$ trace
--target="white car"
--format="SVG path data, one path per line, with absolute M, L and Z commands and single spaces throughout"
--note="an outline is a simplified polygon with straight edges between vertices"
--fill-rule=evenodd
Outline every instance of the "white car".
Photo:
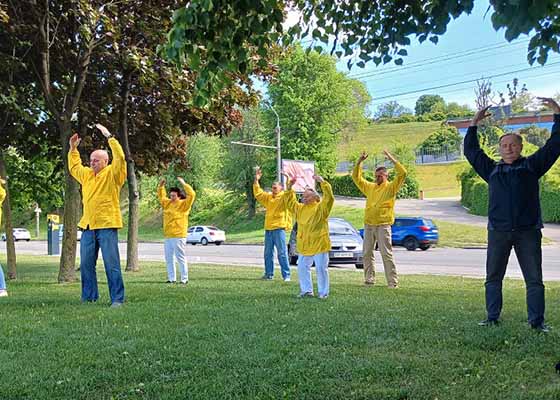
M 226 239 L 225 232 L 213 226 L 193 226 L 188 229 L 187 242 L 195 245 L 199 243 L 205 246 L 209 243 L 213 243 L 219 245 L 223 243 Z
M 26 241 L 30 241 L 31 239 L 30 233 L 27 229 L 23 228 L 13 228 L 14 241 L 24 240 Z M 2 240 L 6 242 L 7 238 L 6 233 L 2 233 Z

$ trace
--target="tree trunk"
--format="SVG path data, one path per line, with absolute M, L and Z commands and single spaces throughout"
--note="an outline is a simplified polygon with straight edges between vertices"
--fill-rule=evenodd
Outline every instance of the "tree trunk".
M 8 179 L 5 187 L 6 195 L 3 205 L 3 217 L 5 223 L 7 254 L 7 261 L 8 279 L 17 279 L 16 264 L 16 256 L 13 232 L 12 216 L 11 211 L 9 188 L 9 182 Z M 7 177 L 7 172 L 2 151 L 0 151 L 0 177 Z
M 253 194 L 252 183 L 246 186 L 246 196 L 248 208 L 248 218 L 252 220 L 255 216 L 256 212 L 256 202 Z
M 127 258 L 126 271 L 139 271 L 138 250 L 139 209 L 139 190 L 134 161 L 131 155 L 128 133 L 128 109 L 132 75 L 131 71 L 125 71 L 122 82 L 121 93 L 120 129 L 119 133 L 127 165 L 127 176 L 129 200 L 128 226 L 127 241 Z M 134 129 L 134 123 L 131 128 Z
M 80 195 L 78 182 L 69 174 L 67 156 L 69 149 L 69 139 L 71 135 L 71 127 L 69 122 L 62 121 L 58 125 L 61 133 L 62 151 L 62 157 L 64 165 L 65 177 L 64 227 L 64 233 L 61 252 L 58 280 L 59 283 L 72 282 L 76 281 L 75 268 L 77 248 L 77 227 L 79 220 L 81 198 Z

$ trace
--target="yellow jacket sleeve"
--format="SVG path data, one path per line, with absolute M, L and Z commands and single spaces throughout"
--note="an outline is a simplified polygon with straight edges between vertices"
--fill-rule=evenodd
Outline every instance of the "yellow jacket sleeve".
M 166 190 L 164 185 L 160 186 L 158 186 L 157 192 L 157 196 L 159 201 L 163 208 L 165 205 L 168 201 L 169 203 L 169 198 L 167 196 Z
M 271 194 L 264 192 L 257 181 L 253 185 L 253 193 L 255 198 L 260 204 L 266 208 L 268 207 L 270 201 L 271 195 Z
M 196 198 L 196 193 L 190 184 L 184 184 L 183 187 L 185 191 L 186 197 L 185 201 L 183 202 L 182 209 L 186 212 L 190 210 Z
M 2 216 L 2 206 L 4 199 L 5 201 L 6 195 L 6 191 L 2 185 L 0 183 L 0 222 L 1 224 Z
M 117 185 L 122 186 L 127 178 L 127 167 L 124 153 L 122 148 L 119 142 L 115 138 L 111 137 L 108 141 L 110 146 L 113 158 L 110 166 L 112 174 Z
M 369 182 L 362 177 L 362 171 L 361 164 L 357 163 L 354 168 L 352 172 L 352 180 L 353 180 L 355 184 L 362 193 L 367 196 L 368 188 L 372 183 Z
M 320 204 L 320 208 L 321 216 L 324 219 L 328 218 L 334 204 L 334 197 L 331 185 L 328 182 L 324 181 L 320 184 L 323 194 L 323 198 Z
M 293 213 L 291 214 L 296 214 L 297 210 L 300 205 L 297 200 L 295 192 L 291 189 L 285 192 L 283 198 L 282 196 L 282 200 L 284 203 L 287 211 Z
M 77 149 L 68 151 L 68 166 L 70 175 L 76 179 L 80 184 L 83 184 L 84 179 L 90 168 L 88 167 L 84 167 L 81 160 L 79 151 Z
M 395 179 L 391 182 L 393 194 L 396 195 L 399 190 L 403 184 L 407 174 L 407 172 L 403 165 L 399 162 L 396 162 L 395 165 L 396 175 Z

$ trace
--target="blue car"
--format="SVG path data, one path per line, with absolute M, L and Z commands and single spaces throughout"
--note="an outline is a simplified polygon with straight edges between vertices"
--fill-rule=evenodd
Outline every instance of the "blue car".
M 431 219 L 429 219 L 418 217 L 397 217 L 392 227 L 392 244 L 395 246 L 404 246 L 408 251 L 413 251 L 419 248 L 424 251 L 429 249 L 433 245 L 437 244 L 439 237 L 438 229 Z M 360 229 L 360 234 L 363 238 L 364 233 L 364 229 Z

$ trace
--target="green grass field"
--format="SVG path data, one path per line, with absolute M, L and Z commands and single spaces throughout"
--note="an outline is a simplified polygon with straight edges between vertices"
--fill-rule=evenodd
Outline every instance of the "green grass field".
M 468 165 L 465 161 L 459 162 L 437 165 L 416 165 L 416 173 L 420 186 L 420 190 L 424 190 L 424 198 L 453 197 L 460 197 L 461 193 L 461 187 L 460 183 L 457 179 L 457 174 L 463 170 Z
M 163 263 L 142 263 L 141 273 L 125 273 L 127 303 L 120 309 L 109 309 L 106 284 L 100 281 L 101 297 L 97 304 L 80 305 L 80 283 L 56 285 L 56 261 L 37 257 L 19 257 L 18 282 L 8 282 L 11 297 L 0 299 L 0 370 L 2 399 L 437 399 L 556 399 L 560 397 L 560 378 L 554 371 L 560 342 L 557 330 L 545 335 L 532 331 L 526 324 L 525 291 L 523 281 L 505 280 L 503 324 L 499 327 L 481 328 L 475 323 L 484 317 L 483 281 L 474 279 L 422 276 L 401 276 L 401 288 L 393 291 L 383 286 L 363 287 L 361 272 L 331 269 L 331 295 L 327 300 L 297 299 L 297 278 L 291 282 L 259 280 L 262 270 L 253 268 L 191 265 L 189 286 L 166 285 Z M 552 295 L 560 289 L 559 283 L 549 283 L 546 288 L 550 307 L 557 302 Z M 549 312 L 548 323 L 560 327 L 559 313 Z
M 370 153 L 380 153 L 385 148 L 391 148 L 392 143 L 397 141 L 404 142 L 413 147 L 419 144 L 438 128 L 442 122 L 421 122 L 394 124 L 378 124 L 372 123 L 365 128 L 355 133 L 349 141 L 342 141 L 338 146 L 337 150 L 340 161 L 345 161 L 364 150 Z

